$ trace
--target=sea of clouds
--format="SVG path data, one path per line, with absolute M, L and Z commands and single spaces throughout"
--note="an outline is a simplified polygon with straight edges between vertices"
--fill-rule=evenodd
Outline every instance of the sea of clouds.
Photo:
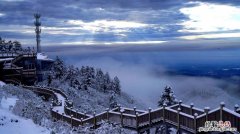
M 110 77 L 118 76 L 121 82 L 122 88 L 123 91 L 133 96 L 140 101 L 153 108 L 157 108 L 157 103 L 165 86 L 171 86 L 178 100 L 182 100 L 184 103 L 189 104 L 193 102 L 195 105 L 201 108 L 208 106 L 215 108 L 219 106 L 220 102 L 224 101 L 229 108 L 233 108 L 235 104 L 240 104 L 240 90 L 239 85 L 231 81 L 232 78 L 224 79 L 219 79 L 207 77 L 199 77 L 179 75 L 173 75 L 168 73 L 168 67 L 165 65 L 175 65 L 193 63 L 198 59 L 197 62 L 208 62 L 208 60 L 203 56 L 198 57 L 198 55 L 204 55 L 204 52 L 194 51 L 161 51 L 150 51 L 138 50 L 122 47 L 112 47 L 110 48 L 106 46 L 102 47 L 96 46 L 91 47 L 87 46 L 88 47 L 66 47 L 58 48 L 53 51 L 53 48 L 47 52 L 51 57 L 58 55 L 64 59 L 67 64 L 72 64 L 78 67 L 85 66 L 87 65 L 96 67 L 108 72 L 112 76 Z M 229 62 L 228 57 L 224 56 L 233 54 L 236 52 L 215 52 L 214 50 L 213 58 L 209 61 L 219 63 L 223 59 Z M 216 58 L 218 54 L 222 55 L 220 60 Z M 236 75 L 233 79 L 239 79 Z M 234 62 L 234 57 L 230 62 Z M 209 52 L 205 54 L 209 56 Z

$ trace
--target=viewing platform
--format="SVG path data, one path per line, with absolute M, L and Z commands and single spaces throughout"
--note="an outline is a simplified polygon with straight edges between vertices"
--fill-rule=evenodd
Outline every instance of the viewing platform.
M 150 128 L 156 128 L 164 124 L 165 125 L 175 128 L 179 133 L 183 132 L 195 134 L 199 132 L 199 128 L 205 126 L 205 121 L 226 121 L 230 122 L 232 127 L 237 129 L 236 134 L 240 129 L 240 118 L 239 107 L 237 104 L 233 110 L 226 108 L 224 103 L 222 102 L 219 107 L 211 110 L 209 107 L 203 109 L 197 108 L 192 104 L 188 105 L 182 103 L 180 100 L 179 103 L 171 106 L 163 106 L 156 109 L 140 110 L 135 107 L 133 108 L 127 108 L 119 106 L 113 109 L 107 109 L 99 114 L 87 115 L 89 114 L 79 112 L 79 110 L 73 108 L 73 104 L 61 90 L 45 87 L 22 86 L 23 87 L 31 90 L 38 93 L 51 94 L 53 99 L 52 101 L 51 116 L 56 120 L 61 120 L 69 123 L 73 127 L 77 127 L 83 125 L 89 125 L 93 128 L 99 127 L 103 121 L 109 122 L 114 124 L 118 124 L 125 128 L 137 131 L 139 133 L 149 132 Z

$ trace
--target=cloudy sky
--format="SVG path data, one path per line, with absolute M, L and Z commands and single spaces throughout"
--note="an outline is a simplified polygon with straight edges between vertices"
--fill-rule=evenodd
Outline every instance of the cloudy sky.
M 37 12 L 42 15 L 41 19 L 42 25 L 41 43 L 44 47 L 44 51 L 51 57 L 59 55 L 69 64 L 73 64 L 79 67 L 83 65 L 88 65 L 101 68 L 114 76 L 119 76 L 123 90 L 140 98 L 144 95 L 146 100 L 151 99 L 151 104 L 155 105 L 163 89 L 166 85 L 170 85 L 174 88 L 176 95 L 186 103 L 194 102 L 198 105 L 216 105 L 223 100 L 228 104 L 234 104 L 239 102 L 239 96 L 232 97 L 239 94 L 239 85 L 236 89 L 228 82 L 203 77 L 189 77 L 166 75 L 169 69 L 175 70 L 185 68 L 199 72 L 197 70 L 210 71 L 203 67 L 209 66 L 216 69 L 235 69 L 239 70 L 240 52 L 240 0 L 0 0 L 0 36 L 7 40 L 19 40 L 24 46 L 35 45 L 34 20 L 33 14 Z M 232 90 L 234 90 L 231 95 L 227 94 Z
M 18 40 L 24 44 L 35 44 L 35 39 L 33 23 L 34 20 L 33 15 L 36 11 L 42 14 L 42 46 L 59 45 L 80 45 L 103 44 L 107 45 L 124 44 L 159 44 L 163 42 L 169 42 L 208 41 L 225 42 L 229 41 L 240 42 L 240 0 L 150 0 L 54 0 L 0 0 L 0 36 L 7 40 Z

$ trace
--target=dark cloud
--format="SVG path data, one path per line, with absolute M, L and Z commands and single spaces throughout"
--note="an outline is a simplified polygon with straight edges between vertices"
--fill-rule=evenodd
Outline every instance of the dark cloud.
M 155 26 L 151 26 L 142 28 L 128 28 L 126 32 L 121 32 L 117 34 L 111 31 L 93 32 L 82 30 L 64 30 L 57 34 L 48 33 L 52 30 L 43 30 L 42 37 L 45 44 L 51 43 L 52 44 L 56 43 L 79 41 L 128 41 L 151 40 L 174 40 L 180 36 L 192 34 L 193 33 L 183 33 L 177 32 L 183 28 L 179 23 L 190 18 L 179 12 L 179 9 L 186 7 L 196 6 L 197 3 L 190 3 L 186 0 L 130 0 L 126 1 L 120 0 L 89 0 L 85 1 L 79 0 L 58 0 L 54 1 L 46 0 L 23 0 L 19 1 L 0 1 L 0 13 L 5 14 L 0 17 L 0 26 L 18 25 L 21 29 L 25 28 L 20 26 L 31 26 L 34 31 L 33 23 L 34 19 L 33 14 L 37 12 L 41 13 L 42 15 L 41 21 L 43 26 L 47 27 L 68 28 L 74 27 L 73 25 L 66 23 L 70 20 L 81 20 L 86 23 L 98 20 L 109 20 L 132 21 Z M 22 32 L 14 31 L 9 32 L 1 32 L 0 35 L 6 38 L 26 39 L 33 40 L 33 36 Z M 213 0 L 206 1 L 202 0 L 200 1 L 207 2 L 230 4 L 234 5 L 240 3 L 236 0 L 229 1 L 225 0 L 221 1 Z M 66 34 L 70 32 L 75 34 Z

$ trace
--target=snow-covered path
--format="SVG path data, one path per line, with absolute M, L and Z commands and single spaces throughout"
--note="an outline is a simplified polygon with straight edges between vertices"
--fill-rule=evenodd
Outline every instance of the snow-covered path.
M 58 101 L 62 104 L 59 106 L 54 106 L 53 109 L 55 111 L 59 111 L 57 112 L 61 114 L 64 113 L 64 105 L 66 98 L 65 100 L 65 96 L 64 98 L 61 94 L 57 93 L 55 93 L 58 99 Z

